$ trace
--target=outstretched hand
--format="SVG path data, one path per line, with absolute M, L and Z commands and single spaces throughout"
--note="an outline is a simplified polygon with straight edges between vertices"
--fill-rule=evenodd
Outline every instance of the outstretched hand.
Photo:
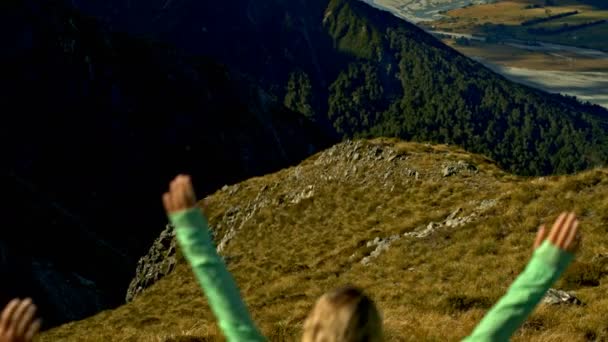
M 163 202 L 165 209 L 168 214 L 183 210 L 190 209 L 196 205 L 196 198 L 190 176 L 186 175 L 178 175 L 170 184 L 170 190 L 163 195 Z
M 580 243 L 580 235 L 578 232 L 578 228 L 579 222 L 576 217 L 575 213 L 571 212 L 567 213 L 563 211 L 556 220 L 548 236 L 550 243 L 563 250 L 574 253 L 578 250 Z M 534 244 L 534 249 L 538 248 L 543 242 L 547 236 L 546 228 L 543 224 L 539 229 Z
M 35 334 L 37 334 L 40 328 L 41 323 L 40 319 L 33 320 L 37 309 L 30 298 L 24 300 L 18 299 L 14 299 L 9 302 L 4 309 L 0 317 L 0 342 L 28 342 L 32 340 Z

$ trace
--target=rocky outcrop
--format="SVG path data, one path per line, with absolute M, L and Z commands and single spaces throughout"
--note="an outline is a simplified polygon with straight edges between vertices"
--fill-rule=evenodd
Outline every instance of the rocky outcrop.
M 367 256 L 362 259 L 361 263 L 365 265 L 369 264 L 373 259 L 377 257 L 383 252 L 389 249 L 390 245 L 395 241 L 400 239 L 400 235 L 393 235 L 383 239 L 378 237 L 371 241 L 366 244 L 366 247 L 375 247 L 373 251 Z
M 140 258 L 137 265 L 136 274 L 130 284 L 125 298 L 126 302 L 130 302 L 138 295 L 161 278 L 169 274 L 174 268 L 177 262 L 176 255 L 176 245 L 175 234 L 173 226 L 168 224 L 155 241 L 146 255 Z
M 442 229 L 451 229 L 459 227 L 479 219 L 485 211 L 495 206 L 498 202 L 496 199 L 482 200 L 469 214 L 463 215 L 463 208 L 457 208 L 441 222 L 430 222 L 426 225 L 418 227 L 414 231 L 405 233 L 401 235 L 394 235 L 388 238 L 383 239 L 378 237 L 367 243 L 367 247 L 376 246 L 374 250 L 368 255 L 361 259 L 361 264 L 367 265 L 371 263 L 373 259 L 377 257 L 383 252 L 389 249 L 390 245 L 394 242 L 402 238 L 425 238 Z
M 458 174 L 462 172 L 476 173 L 478 169 L 474 166 L 464 161 L 460 160 L 457 162 L 453 162 L 443 166 L 442 173 L 443 177 L 449 177 Z
M 546 304 L 553 305 L 567 304 L 578 305 L 583 305 L 582 301 L 573 294 L 565 291 L 551 288 L 547 292 L 547 294 L 543 297 L 542 302 Z
M 304 201 L 312 200 L 326 185 L 337 182 L 366 187 L 379 187 L 393 192 L 397 184 L 405 183 L 415 187 L 417 181 L 433 181 L 445 182 L 444 168 L 452 164 L 456 173 L 452 177 L 478 175 L 479 171 L 472 163 L 461 160 L 453 161 L 451 156 L 444 151 L 433 151 L 431 145 L 424 147 L 432 152 L 407 152 L 390 143 L 371 143 L 359 140 L 355 141 L 348 140 L 342 143 L 337 144 L 318 154 L 308 161 L 313 165 L 301 165 L 286 170 L 279 179 L 261 185 L 257 188 L 246 189 L 256 195 L 240 203 L 228 207 L 214 224 L 212 232 L 219 235 L 215 236 L 218 252 L 229 260 L 226 250 L 230 243 L 249 222 L 263 209 L 269 207 L 278 208 L 288 206 L 296 206 Z M 486 199 L 472 204 L 469 209 L 457 208 L 440 222 L 430 222 L 411 231 L 386 237 L 378 237 L 366 243 L 365 247 L 372 250 L 360 260 L 361 264 L 369 264 L 377 257 L 390 248 L 391 244 L 402 238 L 424 238 L 439 230 L 456 228 L 477 220 L 488 210 L 497 205 L 498 199 Z M 128 300 L 168 273 L 173 262 L 163 263 L 162 256 L 169 253 L 167 248 L 174 249 L 174 244 L 161 243 L 157 241 L 147 256 L 141 259 L 138 265 L 138 275 L 132 282 L 127 296 Z M 214 200 L 222 201 L 239 194 L 245 184 L 224 185 L 214 196 Z M 426 168 L 421 168 L 419 163 L 414 163 L 410 160 L 429 153 L 436 153 L 438 158 L 444 162 L 430 163 Z M 483 182 L 483 176 L 468 180 L 474 187 L 476 181 Z M 358 254 L 353 254 L 352 261 L 356 261 Z

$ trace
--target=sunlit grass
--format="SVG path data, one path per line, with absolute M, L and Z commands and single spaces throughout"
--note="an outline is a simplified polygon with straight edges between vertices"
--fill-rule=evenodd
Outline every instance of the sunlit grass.
M 529 258 L 535 231 L 539 224 L 553 220 L 561 210 L 574 209 L 579 213 L 584 233 L 584 246 L 576 265 L 556 286 L 574 290 L 586 307 L 540 307 L 514 336 L 513 341 L 581 341 L 593 336 L 599 340 L 608 338 L 608 299 L 603 266 L 592 260 L 595 255 L 608 252 L 606 236 L 608 229 L 608 169 L 596 169 L 572 176 L 521 178 L 504 173 L 486 159 L 449 146 L 433 146 L 380 139 L 363 144 L 395 149 L 404 156 L 400 161 L 347 161 L 343 156 L 330 163 L 316 164 L 319 154 L 302 163 L 297 176 L 294 168 L 242 182 L 237 192 L 221 191 L 211 196 L 210 216 L 212 225 L 217 225 L 228 210 L 237 206 L 246 207 L 262 192 L 256 203 L 265 202 L 226 247 L 229 264 L 255 320 L 271 341 L 297 341 L 301 333 L 301 324 L 317 297 L 335 286 L 351 283 L 361 286 L 376 300 L 383 314 L 389 341 L 456 341 L 467 335 L 523 268 Z M 80 322 L 73 322 L 44 333 L 40 341 L 221 341 L 221 335 L 188 266 L 182 263 L 170 274 L 130 303 L 115 310 L 103 312 Z M 369 265 L 363 265 L 358 261 L 370 252 L 366 241 L 411 231 L 432 221 L 439 222 L 457 208 L 463 208 L 463 216 L 473 212 L 481 200 L 497 199 L 497 205 L 483 212 L 472 222 L 459 227 L 442 229 L 423 239 L 401 238 Z M 478 174 L 461 174 L 447 178 L 441 176 L 442 163 L 463 159 L 479 168 Z M 314 185 L 314 195 L 296 204 L 277 200 L 309 186 Z M 330 181 L 323 181 L 321 176 L 353 166 L 358 168 L 357 174 Z M 418 170 L 419 180 L 399 174 L 407 167 Z M 229 227 L 223 226 L 217 234 L 223 236 Z M 383 180 L 387 170 L 395 175 Z

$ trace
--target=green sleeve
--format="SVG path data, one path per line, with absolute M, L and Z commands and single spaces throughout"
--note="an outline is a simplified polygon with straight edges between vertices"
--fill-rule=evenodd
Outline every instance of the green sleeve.
M 468 342 L 479 341 L 508 341 L 512 335 L 526 319 L 543 297 L 551 286 L 559 277 L 573 259 L 573 255 L 560 249 L 553 245 L 549 241 L 545 241 L 534 253 L 532 258 L 525 269 L 512 284 L 507 292 L 484 317 L 474 330 L 472 334 L 463 340 Z
M 229 342 L 252 341 L 266 341 L 253 322 L 245 305 L 235 282 L 228 270 L 223 260 L 217 253 L 209 232 L 207 221 L 198 207 L 189 209 L 170 214 L 169 219 L 175 227 L 177 239 L 185 257 L 189 262 L 198 281 L 204 292 L 221 329 Z

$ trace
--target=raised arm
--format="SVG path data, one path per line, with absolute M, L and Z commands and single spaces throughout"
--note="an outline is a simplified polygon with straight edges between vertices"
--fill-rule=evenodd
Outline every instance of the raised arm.
M 578 221 L 573 213 L 562 213 L 555 222 L 547 240 L 543 242 L 545 238 L 545 227 L 541 226 L 534 244 L 535 250 L 531 259 L 526 268 L 519 276 L 510 287 L 508 291 L 485 316 L 475 329 L 471 335 L 463 340 L 467 342 L 480 341 L 508 341 L 517 328 L 521 325 L 537 305 L 550 287 L 562 274 L 574 257 L 574 253 L 578 247 Z
M 181 174 L 171 182 L 169 191 L 163 195 L 163 202 L 169 218 L 176 230 L 176 236 L 185 257 L 189 261 L 194 273 L 206 296 L 213 312 L 224 335 L 229 342 L 252 341 L 266 341 L 254 324 L 244 303 L 233 277 L 228 271 L 223 260 L 217 253 L 209 232 L 207 220 L 196 205 L 196 199 L 190 178 Z

